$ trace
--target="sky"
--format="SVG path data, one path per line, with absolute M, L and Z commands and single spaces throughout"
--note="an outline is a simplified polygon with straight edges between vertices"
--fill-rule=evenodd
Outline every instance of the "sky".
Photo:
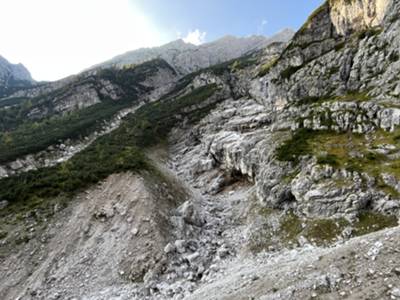
M 128 51 L 144 47 L 158 46 L 180 38 L 189 43 L 198 44 L 209 42 L 228 34 L 237 36 L 262 35 L 271 35 L 285 28 L 298 29 L 304 22 L 313 10 L 322 4 L 323 0 L 246 0 L 78 0 L 0 0 L 0 38 L 0 54 L 13 63 L 23 63 L 30 71 L 35 80 L 56 80 L 79 72 L 91 66 Z

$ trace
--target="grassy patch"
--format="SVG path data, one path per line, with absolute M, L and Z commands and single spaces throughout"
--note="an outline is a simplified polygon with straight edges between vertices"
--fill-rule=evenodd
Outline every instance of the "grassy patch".
M 258 77 L 262 77 L 266 75 L 277 63 L 278 62 L 278 58 L 275 58 L 266 63 L 261 66 L 259 71 L 258 73 Z
M 309 221 L 304 231 L 304 235 L 308 240 L 312 241 L 318 245 L 323 245 L 328 244 L 334 242 L 341 233 L 345 227 L 349 224 L 346 220 L 342 219 L 317 219 Z
M 337 96 L 332 98 L 333 101 L 348 101 L 363 102 L 371 100 L 371 98 L 366 91 L 351 91 L 346 94 L 341 96 Z
M 291 242 L 296 244 L 300 236 L 304 236 L 307 240 L 319 245 L 327 245 L 335 241 L 336 239 L 341 233 L 345 227 L 350 224 L 344 219 L 310 219 L 302 220 L 297 215 L 292 212 L 287 213 L 283 218 L 280 225 L 280 233 L 281 237 L 285 243 Z
M 240 70 L 256 65 L 258 62 L 258 58 L 252 54 L 234 60 L 234 61 L 231 66 L 231 70 L 234 72 Z
M 342 218 L 338 219 L 307 219 L 303 220 L 292 212 L 290 212 L 282 218 L 279 231 L 278 233 L 285 244 L 289 243 L 296 244 L 300 236 L 304 236 L 309 241 L 320 246 L 326 246 L 336 241 L 338 236 L 340 236 L 344 229 L 350 225 L 348 221 Z M 370 212 L 364 212 L 359 216 L 359 220 L 353 224 L 353 235 L 358 236 L 381 230 L 387 228 L 397 226 L 398 222 L 396 217 Z
M 284 144 L 277 148 L 276 153 L 277 159 L 281 161 L 286 161 L 296 163 L 298 163 L 300 157 L 306 155 L 312 154 L 312 151 L 310 142 L 318 132 L 312 130 L 306 129 L 300 129 L 292 135 L 291 139 L 287 140 Z
M 281 234 L 284 240 L 288 242 L 291 241 L 296 241 L 298 237 L 303 230 L 302 223 L 301 219 L 295 214 L 293 212 L 289 212 L 288 214 L 284 216 L 281 222 L 280 226 Z
M 137 110 L 135 114 L 128 118 L 128 122 L 121 129 L 127 131 L 136 141 L 137 145 L 141 147 L 145 147 L 154 145 L 163 141 L 171 129 L 180 123 L 185 119 L 190 122 L 194 123 L 206 115 L 211 108 L 215 106 L 215 102 L 211 103 L 202 102 L 215 93 L 218 88 L 214 83 L 194 90 L 189 94 L 178 98 L 174 98 L 166 101 L 157 102 L 146 105 Z
M 299 236 L 303 236 L 309 241 L 320 246 L 325 246 L 335 242 L 337 238 L 350 223 L 344 219 L 314 219 L 302 220 L 292 212 L 283 217 L 281 222 L 280 233 L 281 237 L 285 243 L 297 243 Z M 370 212 L 364 212 L 359 216 L 359 220 L 354 225 L 354 230 L 353 235 L 358 236 L 381 230 L 383 229 L 397 226 L 398 222 L 396 217 Z
M 364 212 L 359 216 L 359 220 L 355 223 L 354 228 L 354 234 L 357 236 L 364 235 L 373 232 L 381 230 L 385 228 L 394 227 L 398 225 L 398 221 L 395 216 L 391 216 L 370 212 Z

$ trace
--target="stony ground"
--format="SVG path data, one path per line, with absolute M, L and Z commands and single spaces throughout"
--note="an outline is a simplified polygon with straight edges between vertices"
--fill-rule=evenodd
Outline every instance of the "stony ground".
M 177 197 L 179 191 L 172 191 L 169 185 L 146 184 L 146 178 L 127 174 L 115 175 L 79 196 L 70 207 L 60 212 L 57 219 L 38 240 L 29 242 L 21 251 L 2 262 L 0 282 L 2 299 L 343 299 L 400 299 L 400 228 L 394 228 L 357 238 L 326 248 L 320 248 L 307 244 L 295 249 L 283 249 L 252 254 L 246 247 L 251 229 L 247 220 L 253 202 L 251 185 L 241 181 L 235 182 L 216 195 L 212 195 L 197 187 L 195 177 L 185 181 L 177 175 L 185 165 L 174 161 L 163 159 L 158 154 L 153 157 L 161 170 L 186 192 L 178 206 L 166 200 Z M 139 283 L 144 278 L 145 284 Z

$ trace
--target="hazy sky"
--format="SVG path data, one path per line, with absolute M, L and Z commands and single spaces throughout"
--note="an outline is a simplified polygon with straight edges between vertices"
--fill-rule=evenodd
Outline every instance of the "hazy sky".
M 241 0 L 0 0 L 0 38 L 0 54 L 13 63 L 21 62 L 29 69 L 36 80 L 55 80 L 78 72 L 90 66 L 127 51 L 143 47 L 157 46 L 181 37 L 188 42 L 197 44 L 213 40 L 227 34 L 242 36 L 257 34 L 270 35 L 286 27 L 298 29 L 310 13 L 321 4 L 324 0 L 249 0 L 245 1 Z

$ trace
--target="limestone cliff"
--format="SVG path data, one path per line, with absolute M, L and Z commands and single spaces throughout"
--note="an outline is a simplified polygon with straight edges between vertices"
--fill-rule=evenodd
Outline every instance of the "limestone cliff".
M 357 31 L 381 25 L 392 0 L 330 0 L 329 2 L 331 9 L 330 13 L 332 22 L 334 25 L 336 30 L 339 34 L 344 35 Z

